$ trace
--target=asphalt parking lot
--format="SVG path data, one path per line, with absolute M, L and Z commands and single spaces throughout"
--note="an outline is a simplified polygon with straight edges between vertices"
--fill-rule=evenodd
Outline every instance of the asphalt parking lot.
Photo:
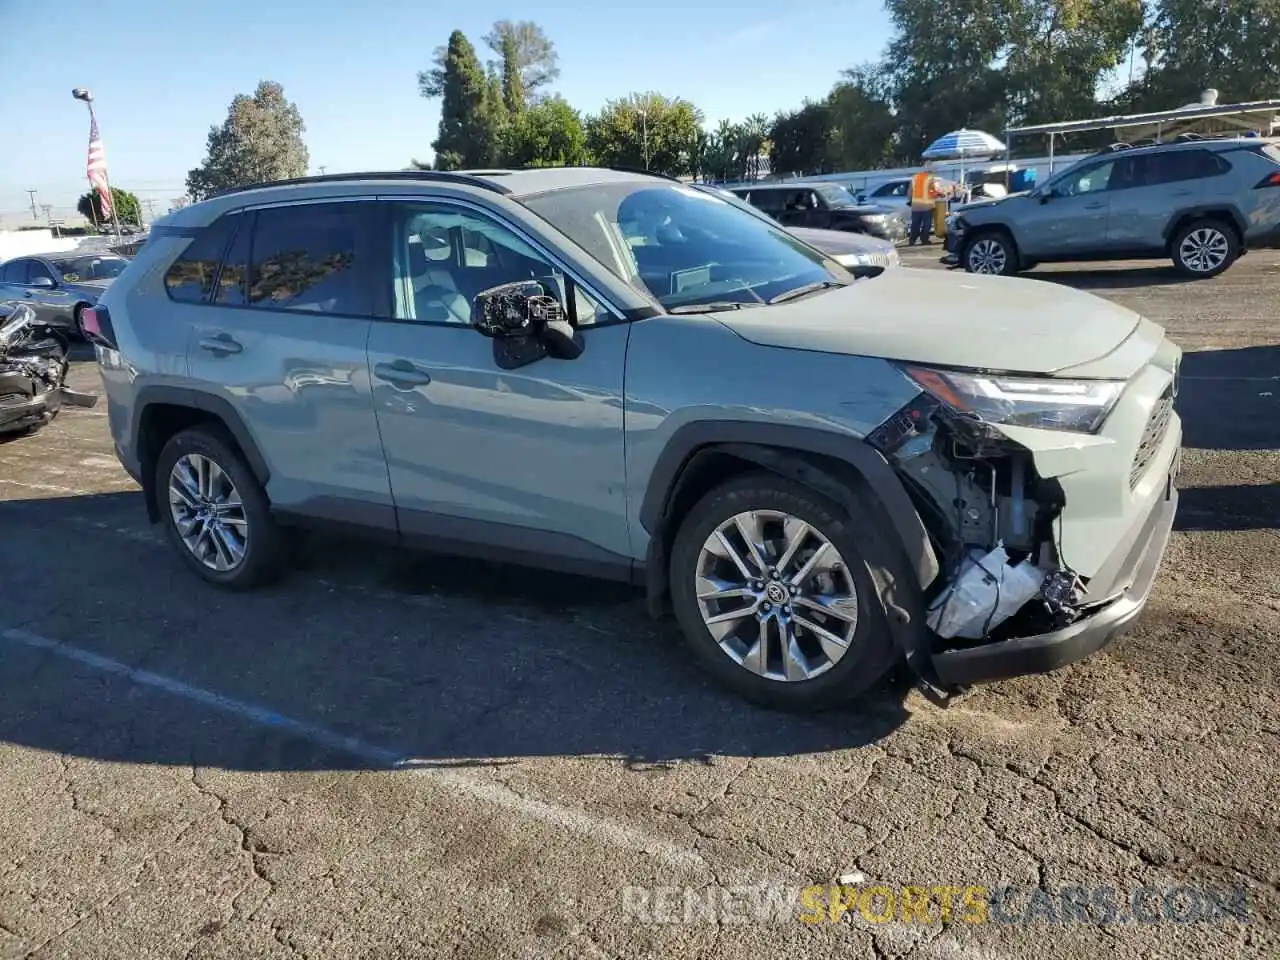
M 230 596 L 196 582 L 145 520 L 140 495 L 113 458 L 103 409 L 67 411 L 43 433 L 0 445 L 0 957 L 442 957 L 477 958 L 730 957 L 1023 958 L 1274 957 L 1280 954 L 1280 579 L 1280 253 L 1252 253 L 1215 281 L 1184 283 L 1159 263 L 1041 268 L 1032 276 L 1088 289 L 1157 319 L 1184 348 L 1182 508 L 1155 594 L 1140 624 L 1099 656 L 1055 674 L 984 686 L 943 710 L 900 684 L 889 684 L 857 709 L 807 719 L 764 713 L 718 691 L 683 660 L 674 622 L 650 622 L 638 595 L 610 585 L 318 538 L 307 541 L 296 574 L 269 591 Z M 1013 903 L 998 916 L 876 922 L 855 907 L 839 924 L 745 914 L 743 888 L 789 891 L 859 871 L 863 886 L 1112 890 L 1120 909 L 1109 923 Z M 686 915 L 671 899 L 730 889 L 739 908 Z M 1192 908 L 1224 892 L 1241 897 L 1215 916 Z M 78 362 L 71 385 L 96 391 L 96 366 Z M 907 262 L 933 267 L 938 248 L 906 251 Z

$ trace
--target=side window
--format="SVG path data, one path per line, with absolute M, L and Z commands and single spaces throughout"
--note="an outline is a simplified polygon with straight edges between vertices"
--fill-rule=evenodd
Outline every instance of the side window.
M 354 203 L 304 204 L 263 209 L 257 213 L 252 234 L 248 276 L 248 304 L 253 308 L 372 316 L 372 303 L 368 288 L 361 282 L 357 253 L 365 205 Z
M 395 319 L 464 325 L 471 324 L 472 304 L 477 295 L 488 288 L 524 280 L 537 280 L 566 304 L 570 287 L 573 291 L 571 312 L 579 325 L 589 325 L 605 317 L 604 311 L 549 261 L 506 225 L 481 214 L 444 204 L 406 204 L 395 204 L 392 219 L 392 253 L 393 315 Z M 424 254 L 441 236 L 457 241 L 463 252 L 463 263 L 454 258 L 434 260 Z
M 242 306 L 248 304 L 248 262 L 254 215 L 250 213 L 227 218 L 233 225 L 234 234 L 225 255 L 212 301 L 216 304 Z
M 2 274 L 0 274 L 0 282 L 19 284 L 25 283 L 27 276 L 27 265 L 28 261 L 20 259 L 18 260 L 13 260 L 4 265 Z
M 1067 179 L 1062 186 L 1061 191 L 1064 195 L 1071 196 L 1100 192 L 1108 189 L 1110 178 L 1115 165 L 1115 161 L 1109 161 L 1094 165 Z
M 1206 150 L 1183 150 L 1160 155 L 1152 155 L 1149 159 L 1154 162 L 1159 174 L 1156 182 L 1173 182 L 1212 177 L 1224 172 L 1219 160 L 1214 154 Z
M 39 278 L 46 278 L 52 281 L 55 279 L 53 275 L 46 265 L 39 261 L 35 260 L 28 261 L 29 267 L 27 281 L 29 283 Z
M 238 217 L 226 216 L 211 224 L 192 240 L 179 258 L 173 263 L 165 274 L 164 283 L 169 296 L 176 301 L 194 303 L 207 301 L 212 292 L 220 263 L 237 221 Z

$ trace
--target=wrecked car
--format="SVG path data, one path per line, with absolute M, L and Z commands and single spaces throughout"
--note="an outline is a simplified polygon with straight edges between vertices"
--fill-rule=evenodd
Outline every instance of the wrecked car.
M 714 192 L 639 172 L 584 168 L 344 175 L 244 187 L 181 209 L 155 225 L 148 245 L 84 320 L 97 347 L 117 453 L 181 559 L 198 577 L 228 588 L 251 588 L 285 572 L 284 527 L 333 523 L 425 548 L 644 584 L 652 613 L 675 612 L 692 659 L 737 693 L 777 708 L 814 709 L 857 696 L 902 661 L 937 698 L 975 682 L 1052 669 L 1096 651 L 1134 619 L 1146 601 L 1173 524 L 1181 427 L 1174 409 L 1180 353 L 1157 325 L 1110 301 L 1049 283 L 901 268 L 860 279 L 826 254 Z M 325 381 L 289 388 L 319 369 Z
M 91 407 L 96 404 L 97 397 L 70 390 L 64 383 L 68 367 L 69 344 L 65 336 L 54 327 L 38 322 L 34 310 L 26 304 L 0 302 L 0 435 L 26 434 L 34 432 L 53 420 L 64 404 Z

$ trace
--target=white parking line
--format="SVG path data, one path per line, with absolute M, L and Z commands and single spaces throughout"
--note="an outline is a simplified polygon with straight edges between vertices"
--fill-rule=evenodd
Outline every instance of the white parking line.
M 388 770 L 408 770 L 449 789 L 534 820 L 617 847 L 650 855 L 673 867 L 692 872 L 706 873 L 708 865 L 698 852 L 617 823 L 572 808 L 525 796 L 498 782 L 452 770 L 435 768 L 405 753 L 334 732 L 323 727 L 282 714 L 266 707 L 233 698 L 151 671 L 142 670 L 94 652 L 21 629 L 0 629 L 0 639 L 66 659 L 145 687 L 178 697 L 259 726 L 297 736 Z

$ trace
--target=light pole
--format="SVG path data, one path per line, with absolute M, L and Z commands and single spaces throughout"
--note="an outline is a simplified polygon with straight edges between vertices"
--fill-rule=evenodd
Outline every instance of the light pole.
M 647 107 L 637 107 L 637 111 L 641 117 L 642 125 L 642 146 L 643 164 L 646 171 L 649 169 L 649 159 L 647 129 Z
M 111 211 L 113 227 L 118 243 L 122 243 L 122 239 L 115 199 L 111 191 L 109 178 L 104 161 L 103 170 L 103 178 Z M 74 99 L 85 102 L 88 109 L 91 121 L 91 128 L 96 131 L 96 117 L 94 113 L 92 93 L 86 88 L 78 87 L 73 89 L 72 94 Z

